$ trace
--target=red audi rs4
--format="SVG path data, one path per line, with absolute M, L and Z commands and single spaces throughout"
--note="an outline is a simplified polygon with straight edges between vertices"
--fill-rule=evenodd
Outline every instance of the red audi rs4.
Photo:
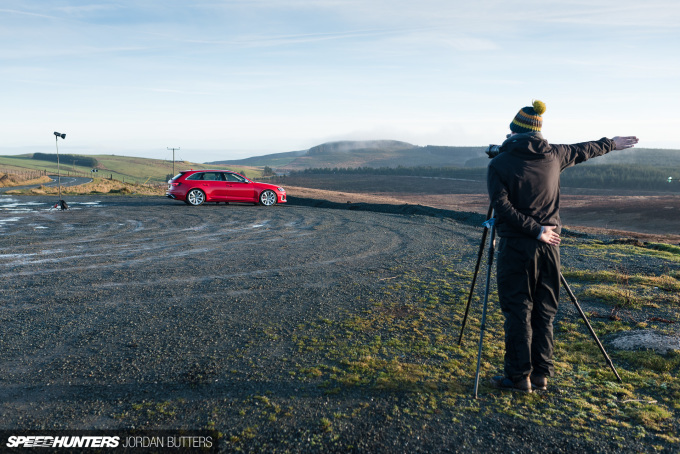
M 237 173 L 224 170 L 190 170 L 181 172 L 169 181 L 166 196 L 170 198 L 182 201 L 190 205 L 197 206 L 207 202 L 241 202 L 259 204 L 266 206 L 271 206 L 286 202 L 286 193 L 284 188 L 271 184 L 255 182 Z

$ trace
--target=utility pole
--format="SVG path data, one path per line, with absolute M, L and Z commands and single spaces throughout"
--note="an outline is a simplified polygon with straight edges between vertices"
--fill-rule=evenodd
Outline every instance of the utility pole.
M 176 176 L 175 175 L 175 170 L 174 166 L 175 162 L 175 150 L 180 150 L 180 148 L 178 146 L 177 148 L 171 147 L 167 147 L 166 146 L 167 150 L 172 150 L 173 152 L 172 165 L 173 163 L 172 172 L 172 177 Z

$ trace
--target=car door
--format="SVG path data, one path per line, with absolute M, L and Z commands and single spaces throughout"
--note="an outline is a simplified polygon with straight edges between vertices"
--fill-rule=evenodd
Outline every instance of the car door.
M 240 175 L 229 172 L 224 172 L 223 176 L 226 181 L 226 194 L 227 200 L 250 202 L 256 201 L 256 197 L 254 185 L 248 180 Z
M 224 200 L 226 197 L 226 183 L 222 178 L 221 172 L 203 172 L 200 183 L 200 187 L 204 192 L 208 201 Z

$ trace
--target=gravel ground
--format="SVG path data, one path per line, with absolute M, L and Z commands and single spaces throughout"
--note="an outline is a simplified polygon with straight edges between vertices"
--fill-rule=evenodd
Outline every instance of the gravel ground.
M 410 206 L 343 204 L 291 198 L 290 204 L 268 208 L 246 205 L 210 205 L 194 207 L 162 198 L 141 197 L 81 196 L 66 200 L 72 209 L 62 212 L 51 209 L 54 197 L 0 197 L 0 302 L 0 430 L 94 429 L 206 429 L 228 434 L 239 433 L 245 451 L 342 452 L 556 452 L 607 451 L 614 448 L 609 439 L 581 439 L 501 414 L 481 419 L 468 412 L 454 419 L 450 411 L 423 419 L 405 413 L 396 418 L 392 410 L 408 397 L 402 393 L 355 387 L 334 395 L 296 376 L 296 339 L 309 323 L 340 318 L 367 308 L 372 294 L 382 291 L 399 269 L 426 276 L 445 244 L 455 246 L 462 267 L 472 268 L 479 242 L 481 215 Z M 331 438 L 323 428 L 331 414 L 355 414 Z M 621 451 L 638 452 L 650 449 L 643 440 L 631 438 Z M 235 444 L 222 440 L 221 451 L 236 450 Z M 279 418 L 263 418 L 274 407 Z M 643 269 L 656 263 L 631 263 Z

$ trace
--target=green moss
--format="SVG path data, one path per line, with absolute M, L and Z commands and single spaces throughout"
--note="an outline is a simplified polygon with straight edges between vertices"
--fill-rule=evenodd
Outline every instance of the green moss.
M 474 298 L 461 345 L 458 340 L 471 278 L 469 264 L 453 255 L 440 257 L 421 275 L 394 266 L 391 270 L 395 277 L 381 291 L 359 299 L 360 310 L 307 324 L 296 339 L 302 354 L 295 359 L 302 364 L 296 378 L 322 386 L 326 393 L 366 392 L 398 397 L 397 403 L 391 405 L 390 417 L 422 422 L 442 414 L 451 421 L 464 414 L 482 416 L 504 414 L 522 421 L 548 426 L 584 439 L 606 436 L 613 440 L 631 437 L 645 438 L 665 434 L 669 420 L 680 418 L 680 361 L 677 354 L 661 355 L 648 352 L 609 352 L 624 382 L 618 382 L 579 317 L 563 317 L 556 326 L 555 377 L 551 378 L 551 392 L 526 395 L 498 391 L 488 385 L 488 377 L 501 373 L 504 352 L 503 319 L 494 287 L 490 295 L 481 367 L 480 400 L 472 399 L 481 310 L 480 284 Z M 670 308 L 677 308 L 678 273 L 669 271 L 676 261 L 654 256 L 670 266 L 660 266 L 658 275 L 638 275 L 619 270 L 563 270 L 580 298 L 601 301 L 620 308 L 644 308 L 654 304 Z M 636 321 L 600 317 L 590 321 L 599 337 L 637 327 Z M 606 258 L 629 256 L 640 247 L 595 243 L 580 251 Z M 354 418 L 362 411 L 362 407 L 345 413 Z M 324 417 L 339 424 L 338 418 L 329 413 Z M 662 252 L 645 249 L 642 254 Z
M 677 255 L 680 255 L 680 246 L 677 246 L 664 243 L 645 243 L 645 247 L 655 250 L 666 252 Z
M 596 298 L 610 304 L 625 308 L 637 309 L 652 302 L 647 298 L 637 295 L 633 290 L 612 285 L 594 285 L 587 288 L 582 294 L 584 297 Z
M 649 350 L 643 351 L 627 351 L 619 352 L 617 356 L 628 363 L 634 368 L 638 368 L 655 371 L 660 373 L 676 371 L 680 373 L 680 353 L 676 352 L 670 352 L 666 355 L 662 355 Z
M 651 403 L 641 403 L 635 402 L 631 403 L 630 407 L 626 410 L 626 414 L 644 427 L 649 430 L 658 430 L 662 429 L 662 423 L 673 417 L 673 414 L 669 411 L 661 406 L 655 404 L 650 402 Z

